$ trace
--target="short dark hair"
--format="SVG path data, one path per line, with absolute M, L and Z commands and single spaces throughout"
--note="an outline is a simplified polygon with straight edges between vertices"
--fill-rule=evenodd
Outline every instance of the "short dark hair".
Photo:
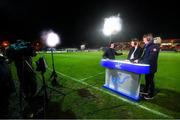
M 134 45 L 138 45 L 139 41 L 138 39 L 134 39 L 130 41 L 135 43 L 134 44 Z
M 147 33 L 149 34 L 145 34 L 143 37 L 143 38 L 147 38 L 148 41 L 152 41 L 153 39 L 153 34 L 151 33 Z
M 111 44 L 114 44 L 114 42 L 110 42 L 109 45 L 110 48 Z

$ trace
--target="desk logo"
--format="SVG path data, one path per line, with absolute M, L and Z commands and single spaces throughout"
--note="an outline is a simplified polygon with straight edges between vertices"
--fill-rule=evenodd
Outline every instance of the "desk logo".
M 131 76 L 121 75 L 121 74 L 117 76 L 112 76 L 112 82 L 115 84 L 122 84 L 126 82 L 130 77 Z
M 118 63 L 114 66 L 118 69 L 121 69 L 121 65 L 123 64 L 120 63 Z

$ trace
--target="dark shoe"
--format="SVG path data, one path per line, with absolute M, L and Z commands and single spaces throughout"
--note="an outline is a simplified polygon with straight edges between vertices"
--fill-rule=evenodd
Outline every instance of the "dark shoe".
M 144 99 L 149 100 L 155 98 L 152 96 L 148 95 L 144 95 Z

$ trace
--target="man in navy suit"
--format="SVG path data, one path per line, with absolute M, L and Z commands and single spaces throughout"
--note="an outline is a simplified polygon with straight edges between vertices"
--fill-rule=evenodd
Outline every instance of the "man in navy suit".
M 143 92 L 142 92 L 144 96 L 145 99 L 153 99 L 155 88 L 154 80 L 154 76 L 157 71 L 157 66 L 159 50 L 159 45 L 154 44 L 154 42 L 152 34 L 148 34 L 143 36 L 143 42 L 145 43 L 144 50 L 142 57 L 138 60 L 135 60 L 136 63 L 140 63 L 149 64 L 150 66 L 150 73 L 145 75 L 145 88 Z
M 139 41 L 137 40 L 132 40 L 131 42 L 131 46 L 132 46 L 129 52 L 128 57 L 127 59 L 131 61 L 131 62 L 135 62 L 133 61 L 136 60 L 140 58 L 143 52 L 143 50 L 139 45 Z

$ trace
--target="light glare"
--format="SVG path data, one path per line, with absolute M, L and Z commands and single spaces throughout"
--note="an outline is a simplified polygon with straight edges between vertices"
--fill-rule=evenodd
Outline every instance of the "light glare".
M 121 21 L 119 17 L 120 16 L 111 16 L 113 17 L 105 18 L 104 22 L 104 26 L 103 31 L 104 35 L 111 36 L 109 35 L 115 34 L 120 31 L 122 26 L 121 25 Z
M 58 43 L 59 45 L 60 39 L 57 33 L 56 33 L 52 31 L 45 31 L 44 33 L 43 31 L 42 38 L 42 39 L 46 41 L 46 44 L 50 47 L 55 47 Z
M 51 33 L 48 33 L 47 38 L 47 45 L 51 47 L 52 47 L 56 46 L 59 42 L 59 38 L 57 34 L 53 32 L 49 32 Z

